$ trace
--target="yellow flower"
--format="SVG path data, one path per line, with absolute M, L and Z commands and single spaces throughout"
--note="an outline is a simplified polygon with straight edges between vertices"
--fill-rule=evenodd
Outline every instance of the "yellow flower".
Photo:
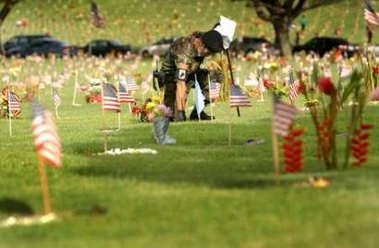
M 154 111 L 156 107 L 156 103 L 152 101 L 153 102 L 148 102 L 146 105 L 146 111 L 150 113 Z

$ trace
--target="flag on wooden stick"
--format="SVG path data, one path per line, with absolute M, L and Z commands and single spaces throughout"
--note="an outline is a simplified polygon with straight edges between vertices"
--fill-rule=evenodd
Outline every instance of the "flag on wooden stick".
M 271 129 L 272 139 L 273 158 L 274 162 L 274 174 L 277 181 L 279 180 L 279 160 L 278 139 L 278 135 L 282 137 L 287 136 L 289 129 L 293 122 L 293 120 L 298 111 L 295 107 L 282 101 L 274 93 L 273 98 L 273 106 L 272 121 L 271 119 L 272 125 Z
M 46 162 L 54 168 L 61 167 L 61 159 L 62 155 L 60 138 L 58 134 L 57 129 L 52 119 L 51 113 L 43 108 L 43 106 L 38 103 L 34 100 L 32 103 L 32 122 L 33 140 L 37 151 L 38 159 L 38 168 L 40 176 L 41 186 L 43 197 L 44 213 L 49 215 L 52 211 L 49 194 L 47 178 L 44 165 L 43 163 Z
M 294 78 L 294 76 L 292 70 L 289 75 L 289 82 L 288 80 L 289 86 L 289 97 L 292 104 L 293 106 L 294 104 L 294 102 L 298 95 L 297 85 Z
M 365 2 L 364 13 L 364 17 L 368 28 L 371 30 L 375 27 L 378 27 L 379 25 L 379 13 L 375 12 L 373 8 L 372 4 L 370 0 L 366 0 Z
M 118 94 L 119 102 L 122 103 L 134 103 L 135 101 L 135 100 L 127 91 L 125 86 L 119 81 L 118 84 Z
M 62 102 L 62 101 L 58 93 L 55 89 L 53 89 L 52 94 L 53 101 L 56 108 L 60 106 Z
M 283 137 L 286 136 L 296 114 L 297 114 L 298 110 L 292 106 L 282 101 L 275 95 L 273 97 L 274 101 L 273 105 L 273 127 L 272 127 L 275 134 L 276 134 Z
M 134 91 L 139 90 L 139 87 L 133 78 L 129 76 L 125 76 L 125 80 L 126 88 L 127 91 Z
M 44 107 L 35 101 L 32 101 L 32 125 L 33 137 L 34 143 L 36 147 L 38 156 L 41 161 L 47 163 L 53 167 L 56 168 L 61 166 L 61 158 L 62 156 L 60 139 L 55 125 L 52 119 L 51 113 L 43 108 Z
M 250 107 L 252 106 L 250 101 L 248 97 L 243 93 L 240 87 L 234 84 L 231 84 L 230 93 L 229 103 L 230 107 Z
M 8 90 L 8 100 L 9 116 L 16 117 L 21 113 L 20 101 L 21 101 L 19 97 L 14 93 Z
M 120 112 L 121 110 L 117 92 L 116 88 L 112 85 L 108 83 L 103 83 L 103 87 L 102 104 L 103 110 L 107 111 Z
M 103 18 L 99 12 L 97 5 L 94 1 L 92 1 L 90 2 L 91 6 L 91 18 L 92 24 L 96 27 L 100 28 L 104 27 L 105 23 L 104 19 Z
M 52 92 L 52 98 L 55 106 L 55 110 L 56 118 L 59 119 L 58 108 L 61 105 L 62 101 L 57 91 L 58 90 L 53 89 Z
M 216 99 L 218 99 L 220 96 L 221 84 L 216 82 L 211 81 L 209 87 L 209 97 L 211 100 Z

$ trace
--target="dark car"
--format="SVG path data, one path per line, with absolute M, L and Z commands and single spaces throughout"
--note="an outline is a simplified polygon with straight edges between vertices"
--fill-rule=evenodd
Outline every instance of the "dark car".
M 341 51 L 343 56 L 349 58 L 356 54 L 360 52 L 360 46 L 357 44 L 351 43 L 347 40 L 343 38 L 335 37 L 315 37 L 310 40 L 304 44 L 295 46 L 293 47 L 292 52 L 294 54 L 299 53 L 303 51 L 307 54 L 314 53 L 321 57 L 328 53 L 332 51 L 337 50 Z
M 131 52 L 131 46 L 127 44 L 123 44 L 120 42 L 116 40 L 108 39 L 95 39 L 97 40 L 92 40 L 82 48 L 82 49 L 85 54 L 94 56 L 103 57 L 111 55 L 115 56 L 120 55 L 125 55 Z
M 164 37 L 155 42 L 150 45 L 145 46 L 140 49 L 139 51 L 139 55 L 143 57 L 151 57 L 154 55 L 162 55 L 168 50 L 170 46 L 176 39 L 175 37 Z
M 48 37 L 37 39 L 33 41 L 22 46 L 15 47 L 8 50 L 5 52 L 6 57 L 10 57 L 15 56 L 24 58 L 28 56 L 35 55 L 40 56 L 47 57 L 52 54 L 53 54 L 59 57 L 69 56 L 72 57 L 77 54 L 77 47 L 73 45 L 60 40 Z
M 258 51 L 259 52 L 266 52 L 271 55 L 277 55 L 278 53 L 278 49 L 276 49 L 275 45 L 264 37 L 259 37 L 243 36 L 233 40 L 230 45 L 229 49 L 233 55 L 241 54 L 245 56 L 250 53 Z
M 23 46 L 26 44 L 28 44 L 35 40 L 42 38 L 50 37 L 49 35 L 45 34 L 33 34 L 29 35 L 21 35 L 13 36 L 2 45 L 2 51 L 7 51 L 7 50 L 22 46 Z

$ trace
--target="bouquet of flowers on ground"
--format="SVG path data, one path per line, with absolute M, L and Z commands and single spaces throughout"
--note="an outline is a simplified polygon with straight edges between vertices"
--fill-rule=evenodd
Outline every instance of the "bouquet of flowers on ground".
M 163 105 L 162 94 L 152 96 L 154 97 L 147 99 L 142 109 L 141 114 L 141 120 L 145 120 L 153 123 L 153 127 L 152 131 L 154 139 L 156 140 L 158 144 L 175 144 L 176 140 L 172 138 L 167 134 L 170 122 L 170 118 L 173 114 L 171 109 L 164 104 Z
M 155 118 L 162 117 L 169 118 L 173 116 L 173 113 L 171 109 L 164 104 L 163 103 L 163 97 L 159 94 L 155 95 L 154 95 L 150 98 L 146 99 L 146 100 L 141 109 L 141 120 L 144 121 L 150 122 L 154 121 Z

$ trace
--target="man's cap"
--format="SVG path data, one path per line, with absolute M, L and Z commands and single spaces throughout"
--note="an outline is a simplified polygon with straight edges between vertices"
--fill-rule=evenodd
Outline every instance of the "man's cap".
M 212 30 L 205 32 L 201 37 L 201 38 L 205 45 L 212 53 L 216 53 L 220 52 L 224 50 L 223 43 L 223 38 L 221 34 L 217 31 L 212 29 Z

